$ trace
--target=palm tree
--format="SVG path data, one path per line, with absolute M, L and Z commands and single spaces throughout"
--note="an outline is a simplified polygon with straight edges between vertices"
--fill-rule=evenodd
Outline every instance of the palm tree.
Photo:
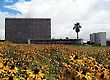
M 78 23 L 74 24 L 73 31 L 75 28 L 75 30 L 77 34 L 77 41 L 78 39 L 78 34 L 80 31 L 80 27 L 81 29 L 80 23 L 76 22 Z

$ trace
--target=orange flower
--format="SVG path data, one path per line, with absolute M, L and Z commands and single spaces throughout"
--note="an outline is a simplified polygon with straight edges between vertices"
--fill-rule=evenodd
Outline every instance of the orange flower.
M 0 68 L 4 67 L 3 66 L 3 63 L 1 61 L 0 63 Z

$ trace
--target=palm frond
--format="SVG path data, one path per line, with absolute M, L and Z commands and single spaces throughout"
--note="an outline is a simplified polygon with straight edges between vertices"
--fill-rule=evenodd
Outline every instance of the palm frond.
M 81 26 L 78 27 L 81 28 Z
M 73 31 L 75 28 L 77 27 L 73 27 Z

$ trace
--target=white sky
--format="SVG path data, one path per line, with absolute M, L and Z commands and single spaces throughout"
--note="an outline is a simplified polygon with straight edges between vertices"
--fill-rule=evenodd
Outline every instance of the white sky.
M 10 6 L 5 6 L 5 7 L 17 10 L 21 12 L 23 14 L 19 15 L 14 15 L 7 13 L 9 12 L 5 13 L 0 12 L 0 30 L 1 36 L 0 34 L 0 39 L 4 39 L 5 31 L 4 32 L 5 28 L 4 19 L 6 17 L 18 17 L 35 18 L 51 18 L 52 22 L 51 23 L 51 32 L 52 38 L 63 38 L 67 37 L 72 38 L 76 38 L 76 33 L 71 29 L 74 27 L 74 23 L 79 22 L 80 22 L 81 26 L 82 26 L 81 30 L 79 34 L 79 37 L 84 39 L 85 40 L 89 40 L 89 35 L 90 33 L 99 32 L 107 32 L 107 38 L 110 39 L 110 0 L 33 0 L 29 2 L 26 2 L 22 0 Z

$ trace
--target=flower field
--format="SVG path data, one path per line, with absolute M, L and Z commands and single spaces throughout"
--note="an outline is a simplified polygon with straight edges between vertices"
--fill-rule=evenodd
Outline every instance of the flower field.
M 1 42 L 0 45 L 0 80 L 110 80 L 110 48 L 108 47 L 97 47 L 87 46 L 81 45 L 83 46 L 78 46 L 59 44 L 18 44 L 14 44 L 7 42 Z

